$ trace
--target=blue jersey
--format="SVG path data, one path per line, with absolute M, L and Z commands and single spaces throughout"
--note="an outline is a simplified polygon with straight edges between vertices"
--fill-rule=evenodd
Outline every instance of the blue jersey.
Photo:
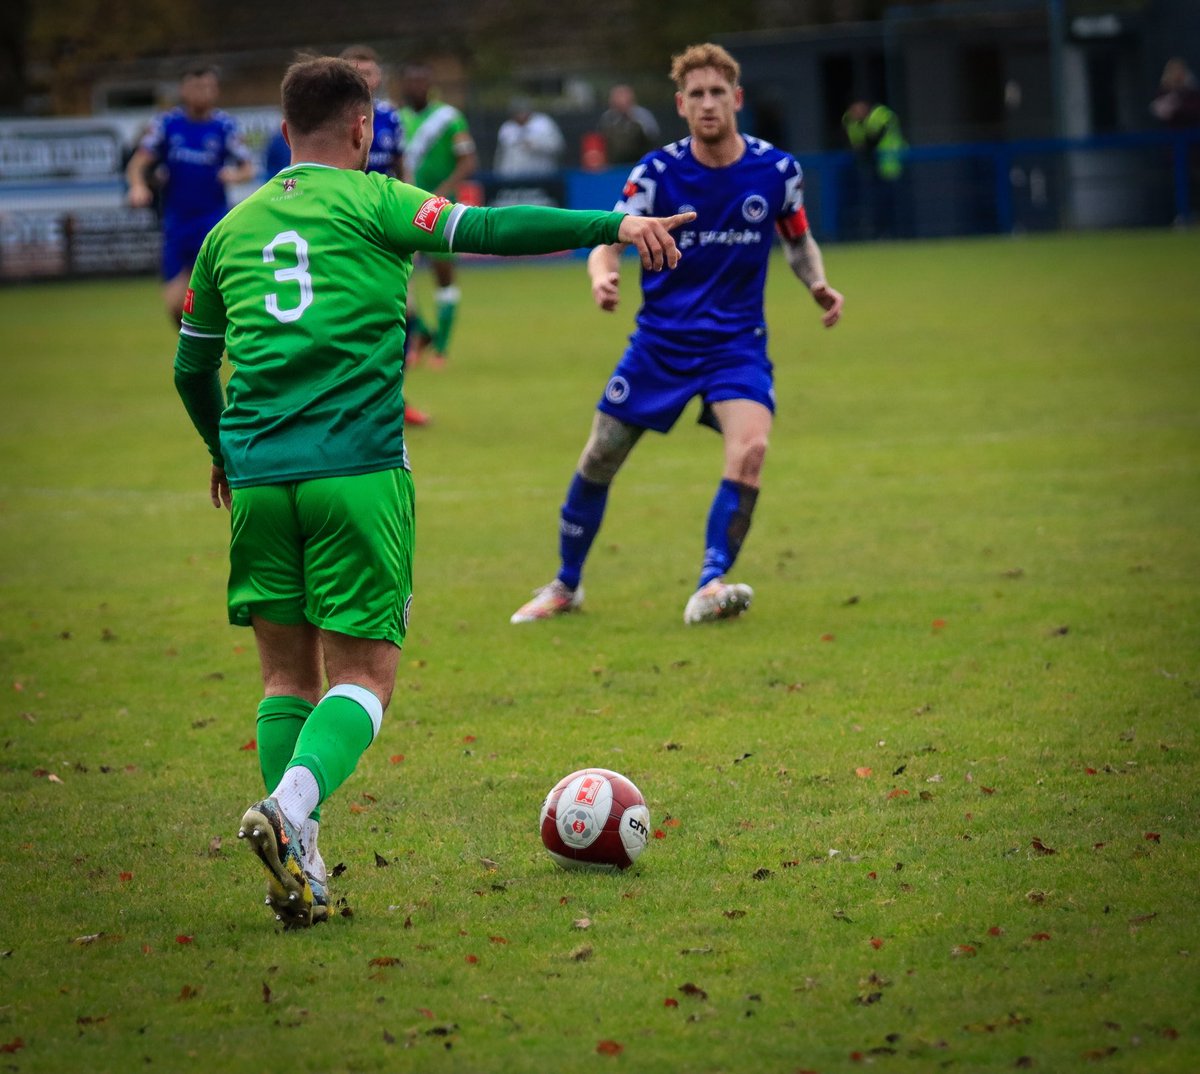
M 381 172 L 390 176 L 396 176 L 395 167 L 395 158 L 404 152 L 404 136 L 402 124 L 398 110 L 388 102 L 383 100 L 376 100 L 374 104 L 374 133 L 366 171 L 371 172 Z
M 703 340 L 710 346 L 765 334 L 763 303 L 767 266 L 776 229 L 794 238 L 808 229 L 803 204 L 803 180 L 800 165 L 792 156 L 757 138 L 745 137 L 746 151 L 737 163 L 716 169 L 700 163 L 692 153 L 692 139 L 688 137 L 647 154 L 631 172 L 615 210 L 641 216 L 666 216 L 694 209 L 697 219 L 673 233 L 683 256 L 674 271 L 642 273 L 643 304 L 637 315 L 638 331 L 684 343 Z
M 163 194 L 164 223 L 167 228 L 196 218 L 209 217 L 223 213 L 227 207 L 226 190 L 217 175 L 229 162 L 240 163 L 252 159 L 231 116 L 217 109 L 204 120 L 192 120 L 181 107 L 156 117 L 140 144 L 166 169 L 167 179 Z

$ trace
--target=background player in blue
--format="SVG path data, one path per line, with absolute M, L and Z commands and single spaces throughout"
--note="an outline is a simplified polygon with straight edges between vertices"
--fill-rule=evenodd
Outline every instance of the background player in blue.
M 378 95 L 384 81 L 383 71 L 378 54 L 372 47 L 364 45 L 352 45 L 342 51 L 339 57 L 351 63 L 366 81 L 374 103 L 373 140 L 366 168 L 366 172 L 378 172 L 396 178 L 403 178 L 403 157 L 405 146 L 404 128 L 398 109 L 388 100 Z M 405 422 L 407 426 L 427 425 L 430 420 L 430 415 L 405 401 Z M 406 336 L 406 355 L 410 354 L 413 348 L 414 316 L 410 307 L 409 314 L 409 330 Z M 416 326 L 418 331 L 424 331 L 423 326 Z
M 702 422 L 721 432 L 724 446 L 724 472 L 707 520 L 704 557 L 697 589 L 685 605 L 684 622 L 695 623 L 738 616 L 748 608 L 754 593 L 748 585 L 724 582 L 750 526 L 774 412 L 772 365 L 767 356 L 762 297 L 774 234 L 780 234 L 790 268 L 821 308 L 823 325 L 831 328 L 840 318 L 844 297 L 826 283 L 822 258 L 805 216 L 801 169 L 793 157 L 762 141 L 739 134 L 736 116 L 743 103 L 739 64 L 722 47 L 702 43 L 672 59 L 677 111 L 688 125 L 690 136 L 647 155 L 632 171 L 617 209 L 639 215 L 663 215 L 694 208 L 698 218 L 675 236 L 683 255 L 674 273 L 642 277 L 643 302 L 631 342 L 606 387 L 560 516 L 560 573 L 510 618 L 514 624 L 542 620 L 580 607 L 584 595 L 580 581 L 584 562 L 601 524 L 611 482 L 646 428 L 667 433 L 694 395 L 703 398 Z M 596 247 L 587 260 L 593 296 L 600 309 L 612 311 L 618 303 L 620 245 Z
M 162 182 L 162 215 L 163 237 L 162 266 L 163 294 L 169 317 L 178 328 L 190 273 L 205 236 L 228 210 L 227 187 L 253 179 L 254 169 L 253 157 L 243 142 L 233 118 L 216 108 L 219 86 L 216 68 L 199 66 L 184 72 L 180 85 L 180 106 L 155 118 L 127 165 L 128 201 L 134 208 L 151 206 L 155 195 L 147 179 L 148 170 L 155 167 Z
M 367 45 L 353 45 L 343 50 L 339 56 L 351 63 L 363 77 L 371 92 L 374 104 L 373 138 L 366 171 L 377 172 L 396 178 L 402 177 L 404 142 L 403 128 L 398 110 L 389 100 L 380 96 L 379 91 L 383 83 L 383 72 L 377 51 Z

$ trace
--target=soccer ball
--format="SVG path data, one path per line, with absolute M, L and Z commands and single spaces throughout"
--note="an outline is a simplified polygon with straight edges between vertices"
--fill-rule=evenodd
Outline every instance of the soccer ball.
M 542 841 L 556 864 L 567 869 L 613 870 L 627 868 L 635 862 L 646 846 L 649 834 L 649 812 L 642 794 L 632 782 L 618 773 L 603 768 L 588 768 L 570 774 L 558 782 L 546 797 L 541 808 L 540 827 Z

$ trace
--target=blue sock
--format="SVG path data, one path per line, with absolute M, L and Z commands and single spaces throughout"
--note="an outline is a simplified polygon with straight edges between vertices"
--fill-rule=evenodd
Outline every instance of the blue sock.
M 705 556 L 698 587 L 702 587 L 710 581 L 723 575 L 733 566 L 748 531 L 759 489 L 728 479 L 723 479 L 715 495 L 707 521 Z
M 557 577 L 562 583 L 572 589 L 578 588 L 585 560 L 603 519 L 609 486 L 589 481 L 576 472 L 561 509 L 560 532 L 560 554 L 562 565 Z

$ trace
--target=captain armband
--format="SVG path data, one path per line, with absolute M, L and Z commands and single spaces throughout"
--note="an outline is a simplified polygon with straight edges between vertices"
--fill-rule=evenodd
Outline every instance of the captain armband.
M 789 242 L 797 241 L 809 232 L 809 223 L 805 208 L 801 206 L 788 216 L 777 221 L 777 229 L 782 237 Z

